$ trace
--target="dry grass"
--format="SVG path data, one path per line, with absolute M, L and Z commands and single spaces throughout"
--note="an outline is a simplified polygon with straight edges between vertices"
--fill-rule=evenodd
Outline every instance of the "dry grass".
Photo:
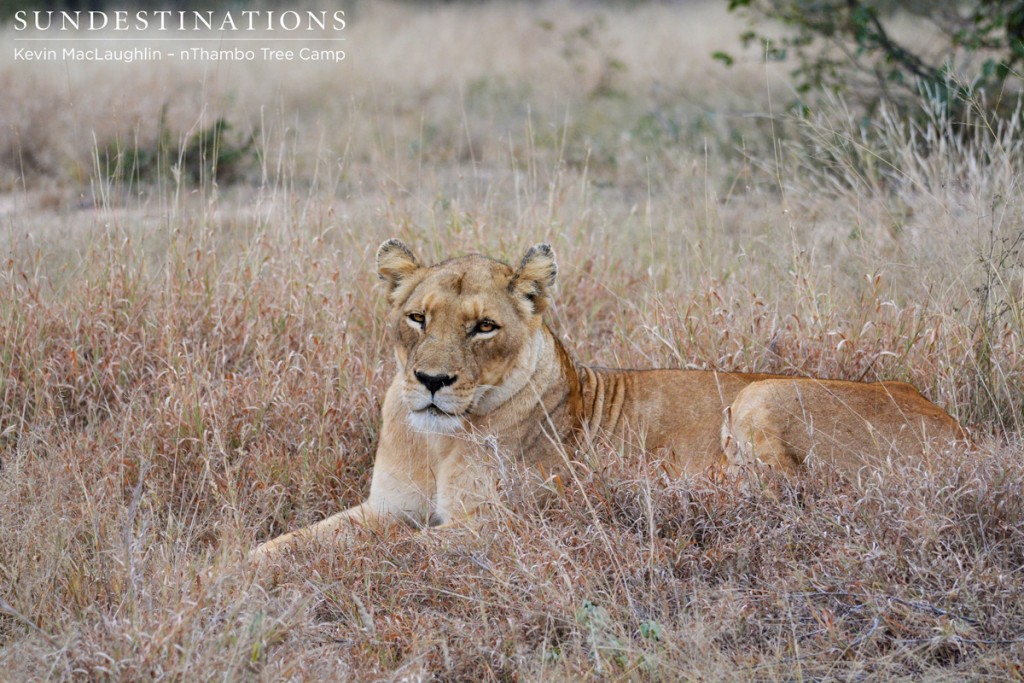
M 954 144 L 889 120 L 864 137 L 840 103 L 828 103 L 804 124 L 783 117 L 786 83 L 752 59 L 730 73 L 708 59 L 711 50 L 731 47 L 737 29 L 718 7 L 655 6 L 626 11 L 575 4 L 415 8 L 364 3 L 355 7 L 342 67 L 165 66 L 0 66 L 2 123 L 0 216 L 6 253 L 0 275 L 0 678 L 465 680 L 688 679 L 1021 679 L 1024 653 L 1024 459 L 1021 150 L 1017 130 L 986 130 Z M 721 483 L 671 479 L 647 456 L 594 446 L 564 491 L 542 504 L 510 480 L 509 507 L 473 530 L 358 538 L 346 552 L 310 548 L 270 594 L 254 584 L 242 557 L 255 543 L 354 503 L 364 496 L 391 359 L 380 328 L 383 300 L 372 273 L 372 251 L 387 236 L 401 236 L 429 259 L 472 250 L 512 259 L 537 240 L 552 241 L 563 265 L 551 323 L 584 360 L 607 365 L 672 365 L 909 380 L 975 430 L 979 451 L 844 482 L 824 472 L 757 490 Z M 152 140 L 166 104 L 166 126 L 182 135 L 222 117 L 258 137 L 261 154 L 236 185 L 188 184 L 167 174 L 150 183 L 110 182 L 95 172 L 95 153 L 118 140 Z

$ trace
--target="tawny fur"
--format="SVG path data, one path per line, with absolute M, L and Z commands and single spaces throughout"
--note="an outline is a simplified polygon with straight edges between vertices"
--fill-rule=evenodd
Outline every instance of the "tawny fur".
M 261 559 L 304 539 L 338 541 L 353 524 L 378 527 L 401 522 L 423 527 L 466 520 L 497 499 L 496 474 L 501 458 L 540 472 L 556 472 L 590 436 L 637 443 L 648 450 L 663 450 L 681 472 L 700 473 L 725 467 L 733 471 L 760 464 L 792 472 L 816 458 L 847 472 L 894 455 L 915 457 L 965 438 L 958 422 L 904 383 L 865 383 L 710 371 L 602 369 L 579 365 L 541 320 L 558 268 L 547 244 L 530 248 L 517 268 L 475 254 L 423 268 L 405 244 L 391 239 L 378 250 L 378 272 L 389 288 L 388 329 L 394 344 L 397 371 L 383 402 L 383 423 L 368 500 L 314 525 L 262 544 L 255 553 Z
M 946 448 L 953 443 L 965 443 L 969 437 L 955 420 L 908 384 L 901 382 L 864 383 L 806 378 L 773 378 L 754 383 L 741 390 L 733 401 L 722 426 L 723 448 L 730 471 L 761 465 L 793 473 L 812 461 L 826 464 L 846 472 L 879 465 L 891 458 L 922 456 L 932 450 Z

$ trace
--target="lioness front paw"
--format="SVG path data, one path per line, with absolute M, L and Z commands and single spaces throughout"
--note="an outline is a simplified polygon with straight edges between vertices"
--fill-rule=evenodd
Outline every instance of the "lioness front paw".
M 262 543 L 251 552 L 249 557 L 250 561 L 256 564 L 262 564 L 270 562 L 278 558 L 288 550 L 293 545 L 291 533 Z

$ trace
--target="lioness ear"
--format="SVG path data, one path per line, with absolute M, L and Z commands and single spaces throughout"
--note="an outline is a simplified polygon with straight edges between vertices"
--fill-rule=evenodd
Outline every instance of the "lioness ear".
M 532 306 L 534 313 L 542 313 L 547 305 L 547 296 L 549 288 L 553 286 L 557 273 L 557 266 L 553 250 L 548 244 L 539 244 L 530 248 L 524 256 L 509 285 L 510 292 L 522 296 L 528 300 Z
M 404 279 L 420 268 L 419 263 L 409 248 L 398 239 L 390 239 L 381 244 L 376 255 L 377 268 L 379 277 L 390 285 L 390 293 L 394 292 Z

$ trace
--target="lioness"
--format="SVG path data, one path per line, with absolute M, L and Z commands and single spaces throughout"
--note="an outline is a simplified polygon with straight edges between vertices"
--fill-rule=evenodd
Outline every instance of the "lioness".
M 383 403 L 383 422 L 368 500 L 311 526 L 264 543 L 255 552 L 259 559 L 302 539 L 328 540 L 354 524 L 380 526 L 399 522 L 430 527 L 464 519 L 496 497 L 494 459 L 506 458 L 539 471 L 555 471 L 587 435 L 602 434 L 613 439 L 642 439 L 645 449 L 667 449 L 679 469 L 693 474 L 720 467 L 735 469 L 759 463 L 793 472 L 810 459 L 820 459 L 846 471 L 894 454 L 923 456 L 933 440 L 942 447 L 965 437 L 957 422 L 906 383 L 894 382 L 865 383 L 711 371 L 603 369 L 579 365 L 541 319 L 558 271 L 552 249 L 544 243 L 528 249 L 517 269 L 481 255 L 468 255 L 425 268 L 400 240 L 383 242 L 377 253 L 377 271 L 389 288 L 388 330 L 394 344 L 397 370 Z

